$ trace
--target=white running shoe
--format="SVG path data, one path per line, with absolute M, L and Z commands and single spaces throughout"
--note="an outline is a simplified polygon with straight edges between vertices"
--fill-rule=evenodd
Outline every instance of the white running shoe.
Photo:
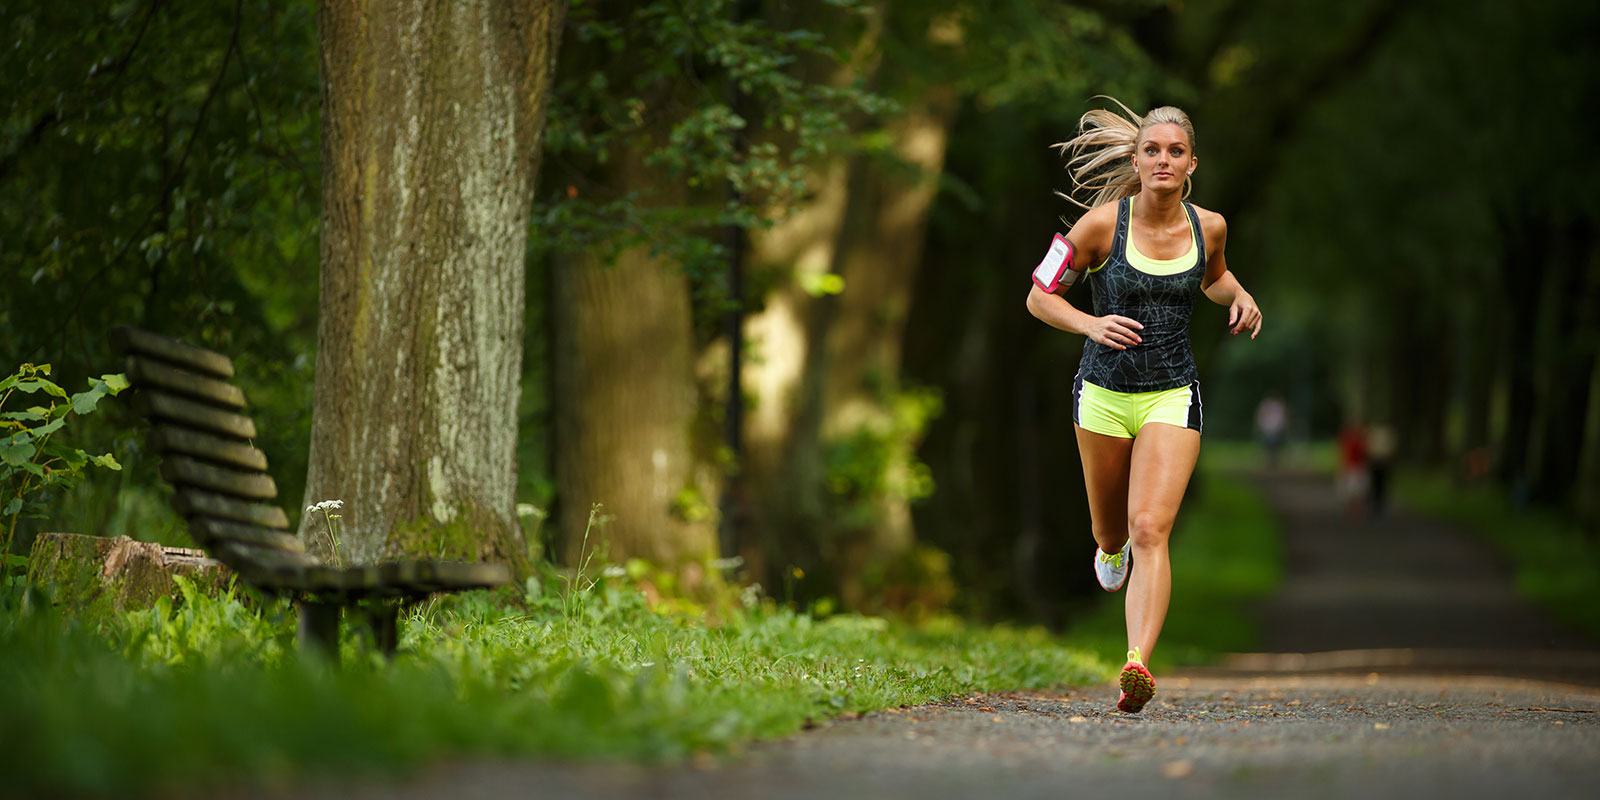
M 1131 563 L 1131 540 L 1116 554 L 1107 554 L 1097 547 L 1094 562 L 1095 574 L 1102 588 L 1109 592 L 1118 591 L 1125 583 Z

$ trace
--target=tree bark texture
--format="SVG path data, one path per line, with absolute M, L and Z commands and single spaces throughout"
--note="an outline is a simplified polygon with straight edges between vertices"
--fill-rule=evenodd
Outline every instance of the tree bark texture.
M 321 291 L 313 423 L 306 501 L 343 500 L 342 551 L 348 561 L 367 561 L 405 554 L 516 561 L 525 555 L 514 516 L 516 414 L 521 369 L 525 266 L 530 209 L 549 89 L 566 3 L 552 0 L 369 3 L 325 0 L 320 5 L 324 169 Z M 327 549 L 308 533 L 303 519 L 301 535 L 312 548 Z
M 692 315 L 687 277 L 676 265 L 636 248 L 623 253 L 613 265 L 592 257 L 568 257 L 556 260 L 551 311 L 555 321 L 556 473 L 561 506 L 559 524 L 562 555 L 567 564 L 579 564 L 586 553 L 600 547 L 611 561 L 637 556 L 667 566 L 716 554 L 715 525 L 708 519 L 690 519 L 710 495 L 696 488 L 693 434 L 698 399 L 694 373 Z M 601 521 L 589 529 L 591 507 L 601 504 Z

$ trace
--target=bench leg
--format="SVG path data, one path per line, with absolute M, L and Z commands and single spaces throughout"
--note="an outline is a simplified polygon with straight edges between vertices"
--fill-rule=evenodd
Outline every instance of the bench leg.
M 298 634 L 302 650 L 317 652 L 334 659 L 338 658 L 340 616 L 341 606 L 334 604 L 313 600 L 297 600 L 296 604 L 299 614 Z
M 369 612 L 371 625 L 377 650 L 385 657 L 392 657 L 396 651 L 398 643 L 398 617 L 402 606 L 396 603 L 381 603 L 373 606 Z

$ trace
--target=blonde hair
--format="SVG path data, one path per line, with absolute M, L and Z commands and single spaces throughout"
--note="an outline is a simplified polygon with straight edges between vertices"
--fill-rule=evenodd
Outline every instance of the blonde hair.
M 1161 124 L 1175 124 L 1181 127 L 1189 139 L 1191 151 L 1195 148 L 1195 131 L 1187 114 L 1177 107 L 1164 106 L 1153 109 L 1141 117 L 1115 98 L 1101 95 L 1126 111 L 1126 117 L 1105 109 L 1091 109 L 1080 118 L 1077 135 L 1070 140 L 1052 145 L 1069 157 L 1066 167 L 1075 187 L 1071 194 L 1057 192 L 1063 197 L 1086 209 L 1135 195 L 1140 190 L 1140 179 L 1131 159 L 1140 137 L 1150 127 Z M 1188 197 L 1192 187 L 1192 179 L 1186 176 L 1183 197 Z M 1091 194 L 1088 204 L 1073 196 L 1082 192 Z

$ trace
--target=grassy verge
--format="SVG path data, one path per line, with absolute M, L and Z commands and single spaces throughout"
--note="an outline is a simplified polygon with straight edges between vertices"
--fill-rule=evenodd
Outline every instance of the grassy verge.
M 562 756 L 660 760 L 737 748 L 741 742 L 790 734 L 810 720 L 930 700 L 963 692 L 1092 682 L 1109 678 L 1112 667 L 1037 630 L 970 627 L 949 619 L 913 628 L 876 618 L 842 615 L 820 620 L 764 602 L 709 615 L 653 611 L 635 584 L 614 574 L 576 592 L 533 580 L 514 604 L 480 593 L 428 604 L 404 622 L 400 656 L 385 664 L 348 640 L 341 669 L 301 655 L 293 643 L 293 617 L 284 605 L 196 595 L 98 622 L 66 619 L 35 598 L 24 609 L 24 591 L 14 584 L 0 594 L 0 769 L 9 790 L 24 796 L 90 795 L 123 796 L 226 789 L 243 781 L 271 783 L 305 773 L 391 774 L 453 757 Z
M 1505 491 L 1495 485 L 1464 487 L 1439 474 L 1403 472 L 1396 479 L 1395 492 L 1408 507 L 1421 514 L 1459 524 L 1491 542 L 1513 566 L 1516 592 L 1543 608 L 1552 617 L 1600 641 L 1600 542 L 1584 532 L 1579 522 L 1549 509 L 1516 509 Z
M 1170 544 L 1173 596 L 1151 668 L 1158 670 L 1176 665 L 1202 663 L 1221 653 L 1249 651 L 1257 647 L 1258 631 L 1248 607 L 1274 591 L 1283 578 L 1282 539 L 1278 525 L 1260 494 L 1235 474 L 1216 468 L 1209 459 L 1202 462 L 1198 491 L 1181 510 Z M 1068 630 L 1067 639 L 1118 659 L 1125 649 L 1124 592 L 1102 597 L 1091 610 Z

